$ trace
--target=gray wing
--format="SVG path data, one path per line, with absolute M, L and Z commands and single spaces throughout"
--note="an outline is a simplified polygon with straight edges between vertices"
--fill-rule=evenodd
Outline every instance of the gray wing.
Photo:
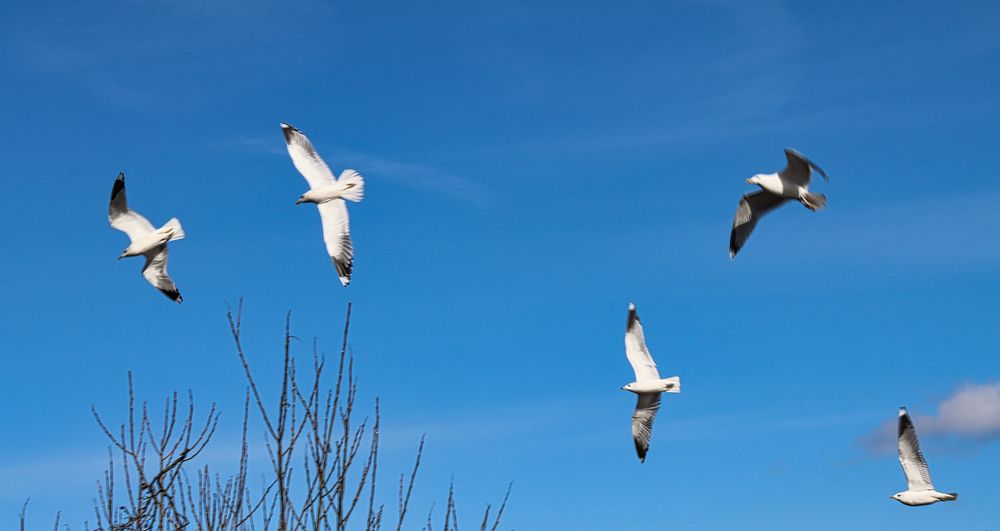
M 641 462 L 644 462 L 649 446 L 652 434 L 653 423 L 660 407 L 661 399 L 660 393 L 644 393 L 638 395 L 636 408 L 632 418 L 632 430 L 636 452 Z
M 312 190 L 335 182 L 333 174 L 325 162 L 315 150 L 308 138 L 299 129 L 284 123 L 280 123 L 286 143 L 286 146 L 294 166 L 303 176 L 309 184 Z
M 801 186 L 808 186 L 811 180 L 811 171 L 815 171 L 819 174 L 828 182 L 829 178 L 825 171 L 809 159 L 799 152 L 787 147 L 784 151 L 787 161 L 787 166 L 778 174 L 782 179 L 792 182 Z
M 643 328 L 640 321 L 634 304 L 630 304 L 628 313 L 625 340 L 626 355 L 635 374 L 636 381 L 661 379 L 656 366 L 646 345 Z
M 117 177 L 114 183 L 110 198 L 108 219 L 113 228 L 125 232 L 129 237 L 133 241 L 156 230 L 152 224 L 144 217 L 128 208 L 125 187 L 125 176 L 122 171 Z
M 730 258 L 734 258 L 746 242 L 760 218 L 772 210 L 785 203 L 788 199 L 762 190 L 744 195 L 741 199 L 736 212 L 732 227 L 729 248 Z
M 898 422 L 898 444 L 899 460 L 907 480 L 909 491 L 933 490 L 932 480 L 927 463 L 920 449 L 914 426 L 905 408 L 900 408 Z
M 175 284 L 169 276 L 167 270 L 167 263 L 168 253 L 166 245 L 162 245 L 164 246 L 145 254 L 146 260 L 142 273 L 143 277 L 152 285 L 173 301 L 180 303 L 182 302 L 182 298 Z
M 335 199 L 318 205 L 322 223 L 324 239 L 328 253 L 342 283 L 345 287 L 350 283 L 353 266 L 353 245 L 350 237 L 349 218 L 345 201 L 341 199 Z

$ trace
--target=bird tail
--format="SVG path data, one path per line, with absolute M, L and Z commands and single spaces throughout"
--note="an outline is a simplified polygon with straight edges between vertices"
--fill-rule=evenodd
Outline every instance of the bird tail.
M 661 383 L 665 386 L 664 392 L 673 393 L 681 393 L 681 382 L 679 376 L 674 376 L 669 378 L 661 379 Z
M 177 218 L 172 218 L 164 224 L 163 229 L 171 229 L 172 231 L 171 235 L 169 240 L 179 240 L 185 238 L 185 233 L 181 224 Z
M 341 186 L 342 190 L 340 194 L 343 199 L 349 200 L 355 202 L 359 202 L 363 199 L 364 193 L 364 179 L 359 173 L 352 169 L 346 169 L 341 174 L 338 182 Z
M 816 211 L 824 209 L 826 205 L 826 196 L 823 194 L 815 194 L 808 192 L 802 192 L 800 196 L 800 201 L 808 208 L 813 211 Z

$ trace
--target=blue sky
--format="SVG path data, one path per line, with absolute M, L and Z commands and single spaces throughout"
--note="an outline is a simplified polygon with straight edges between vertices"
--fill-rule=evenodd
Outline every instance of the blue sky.
M 290 309 L 303 356 L 312 337 L 334 354 L 347 302 L 354 303 L 352 338 L 364 400 L 382 399 L 385 478 L 407 470 L 421 433 L 427 432 L 427 452 L 409 523 L 418 525 L 433 501 L 441 507 L 452 475 L 465 520 L 514 485 L 505 525 L 519 529 L 941 529 L 985 529 L 1000 524 L 997 427 L 969 434 L 934 416 L 960 390 L 1000 381 L 997 295 L 1000 291 L 999 213 L 1000 9 L 994 3 L 612 2 L 97 2 L 84 5 L 41 1 L 11 4 L 0 22 L 0 91 L 6 126 L 0 130 L 6 188 L 1 223 L 0 384 L 0 518 L 10 527 L 27 496 L 33 523 L 47 526 L 57 509 L 74 526 L 93 516 L 89 501 L 104 465 L 106 442 L 89 413 L 91 403 L 114 422 L 125 414 L 126 371 L 133 370 L 140 396 L 155 402 L 173 390 L 191 389 L 200 404 L 219 403 L 224 420 L 209 455 L 221 468 L 232 462 L 244 386 L 225 323 L 226 304 L 246 297 L 246 341 L 259 374 L 278 369 L 283 315 Z M 283 148 L 280 120 L 303 129 L 335 170 L 353 166 L 366 177 L 366 200 L 350 207 L 356 256 L 354 282 L 344 290 L 325 256 L 316 208 L 292 204 L 306 188 Z M 793 204 L 767 217 L 734 263 L 727 257 L 728 229 L 747 176 L 780 169 L 786 145 L 804 152 L 830 172 L 827 210 L 814 215 Z M 139 259 L 116 262 L 126 237 L 106 225 L 107 200 L 114 176 L 126 171 L 130 203 L 158 225 L 177 215 L 189 237 L 171 246 L 170 270 L 186 301 L 177 307 L 144 282 Z M 634 397 L 618 388 L 632 379 L 621 342 L 628 302 L 635 300 L 662 372 L 683 377 L 684 393 L 665 397 L 646 464 L 634 456 L 629 425 Z M 938 488 L 962 494 L 956 503 L 909 509 L 887 498 L 906 486 L 894 454 L 871 451 L 871 439 L 902 405 L 910 406 Z M 382 488 L 386 503 L 394 503 L 391 480 Z

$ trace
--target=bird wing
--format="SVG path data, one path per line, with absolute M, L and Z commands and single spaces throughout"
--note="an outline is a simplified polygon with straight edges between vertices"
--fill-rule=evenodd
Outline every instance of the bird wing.
M 156 230 L 152 224 L 143 216 L 128 208 L 127 203 L 125 185 L 125 176 L 122 171 L 117 177 L 112 188 L 108 217 L 111 226 L 116 229 L 125 232 L 129 237 L 133 241 Z
M 175 284 L 168 274 L 167 269 L 167 263 L 168 255 L 167 246 L 164 245 L 159 248 L 151 251 L 145 254 L 146 260 L 142 273 L 144 278 L 152 285 L 163 293 L 172 300 L 181 303 L 182 298 Z
M 802 186 L 808 186 L 811 180 L 811 170 L 815 170 L 819 174 L 828 182 L 829 178 L 825 171 L 809 159 L 799 152 L 787 147 L 784 151 L 787 161 L 787 166 L 778 174 L 781 178 Z
M 318 205 L 322 223 L 324 239 L 328 253 L 336 269 L 341 282 L 345 287 L 350 283 L 353 266 L 353 245 L 350 237 L 349 218 L 345 201 L 341 199 L 335 199 Z
M 905 408 L 900 408 L 898 423 L 898 444 L 899 460 L 907 480 L 908 490 L 914 491 L 927 490 L 934 490 L 928 466 L 920 448 L 914 426 Z
M 634 304 L 630 304 L 629 308 L 625 338 L 625 345 L 626 355 L 635 373 L 636 381 L 649 380 L 659 380 L 660 376 L 645 341 L 643 329 Z
M 746 242 L 758 221 L 762 216 L 786 202 L 788 199 L 762 190 L 744 195 L 740 201 L 734 218 L 729 245 L 730 258 L 734 258 Z
M 660 407 L 661 399 L 660 393 L 643 393 L 638 395 L 636 407 L 632 419 L 632 430 L 636 451 L 641 463 L 644 462 L 645 457 L 648 450 L 652 434 L 653 423 Z
M 285 139 L 287 149 L 295 167 L 309 183 L 311 190 L 336 182 L 333 174 L 325 162 L 315 150 L 308 138 L 299 129 L 284 123 L 280 123 Z

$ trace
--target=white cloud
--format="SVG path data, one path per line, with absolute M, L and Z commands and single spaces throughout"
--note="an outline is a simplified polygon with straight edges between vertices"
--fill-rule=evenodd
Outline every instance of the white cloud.
M 1000 438 L 1000 382 L 985 384 L 967 384 L 963 386 L 939 404 L 935 415 L 922 415 L 911 412 L 918 434 L 922 438 L 936 437 L 959 440 L 987 441 Z M 891 453 L 896 451 L 896 419 L 887 421 L 875 431 L 860 440 L 861 445 L 874 454 Z
M 937 416 L 926 419 L 924 428 L 925 432 L 985 439 L 1000 437 L 1000 382 L 991 384 L 979 385 L 970 384 L 961 388 L 953 395 L 939 404 Z

